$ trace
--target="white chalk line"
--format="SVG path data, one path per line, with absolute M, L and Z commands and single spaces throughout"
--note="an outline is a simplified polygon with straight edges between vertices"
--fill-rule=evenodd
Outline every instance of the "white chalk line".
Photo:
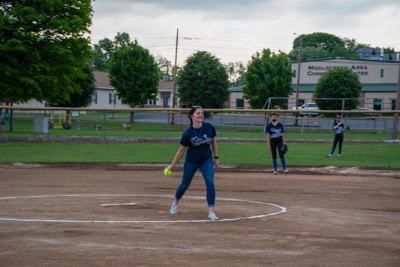
M 281 210 L 276 212 L 243 217 L 230 218 L 226 218 L 220 219 L 216 221 L 211 221 L 207 219 L 201 220 L 72 220 L 50 219 L 37 219 L 15 218 L 0 217 L 0 221 L 8 221 L 31 222 L 49 222 L 72 223 L 185 223 L 216 222 L 220 222 L 235 221 L 247 219 L 253 219 L 267 217 L 276 215 L 281 213 L 285 213 L 287 210 L 285 207 L 272 203 L 249 200 L 238 199 L 232 198 L 217 198 L 217 200 L 226 201 L 230 201 L 245 202 L 263 205 L 267 205 L 275 207 Z M 174 196 L 168 195 L 140 194 L 63 194 L 61 195 L 47 195 L 25 196 L 18 196 L 0 197 L 0 201 L 3 200 L 21 199 L 40 198 L 65 197 L 164 197 L 171 198 Z M 205 199 L 205 197 L 195 196 L 185 196 L 185 198 L 190 199 Z
M 134 202 L 130 202 L 128 203 L 108 203 L 100 204 L 101 207 L 105 207 L 118 206 L 135 206 L 138 204 Z

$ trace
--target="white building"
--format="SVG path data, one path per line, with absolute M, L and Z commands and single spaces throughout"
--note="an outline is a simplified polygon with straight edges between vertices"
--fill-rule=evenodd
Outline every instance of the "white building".
M 387 110 L 394 109 L 396 101 L 397 85 L 398 81 L 399 65 L 399 61 L 366 60 L 360 59 L 332 58 L 331 59 L 311 60 L 301 62 L 299 89 L 299 103 L 312 102 L 314 90 L 314 88 L 322 74 L 328 70 L 337 67 L 345 67 L 351 69 L 359 78 L 363 86 L 360 97 L 360 107 L 369 108 L 377 110 Z M 229 108 L 238 108 L 237 102 L 245 108 L 250 108 L 247 99 L 242 104 L 243 96 L 243 86 L 238 87 L 230 88 L 231 94 L 231 98 L 229 102 Z M 298 62 L 292 62 L 292 72 L 293 70 L 292 85 L 293 90 L 288 101 L 288 108 L 294 107 L 295 103 L 297 84 L 298 66 Z
M 96 90 L 92 96 L 91 102 L 88 107 L 91 108 L 117 108 L 130 108 L 130 106 L 122 103 L 121 98 L 119 98 L 117 93 L 114 87 L 110 83 L 109 77 L 107 72 L 93 71 L 94 76 L 95 80 L 95 84 Z M 169 108 L 172 107 L 172 102 L 173 88 L 174 82 L 170 78 L 166 79 L 164 79 L 159 81 L 158 92 L 154 99 L 149 99 L 145 107 Z M 23 103 L 15 103 L 14 105 L 18 106 L 29 107 L 46 107 L 47 103 L 45 101 L 41 102 L 33 99 Z M 180 104 L 177 101 L 176 105 Z
M 301 62 L 300 75 L 299 99 L 302 100 L 312 99 L 315 86 L 322 74 L 331 69 L 338 67 L 345 67 L 350 69 L 357 74 L 362 85 L 360 107 L 369 108 L 377 110 L 387 110 L 394 109 L 395 105 L 397 89 L 399 66 L 399 62 L 375 60 L 349 59 L 340 58 L 336 59 L 313 60 Z M 293 92 L 289 99 L 289 103 L 293 103 L 296 96 L 298 62 L 294 62 L 292 65 L 293 76 L 292 81 Z
M 121 98 L 119 98 L 114 87 L 110 83 L 109 77 L 107 72 L 95 71 L 94 72 L 96 90 L 92 97 L 92 101 L 88 108 L 130 108 L 130 106 L 122 103 Z M 159 81 L 158 92 L 154 99 L 149 99 L 145 107 L 161 107 L 168 108 L 172 107 L 172 102 L 173 88 L 174 82 L 170 79 L 165 79 L 165 78 Z

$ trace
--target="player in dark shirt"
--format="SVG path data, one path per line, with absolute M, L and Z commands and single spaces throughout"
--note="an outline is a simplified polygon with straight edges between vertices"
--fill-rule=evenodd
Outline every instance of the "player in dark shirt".
M 282 149 L 283 145 L 286 145 L 285 134 L 285 130 L 282 124 L 278 120 L 278 114 L 273 112 L 270 115 L 271 122 L 266 126 L 265 132 L 267 135 L 267 139 L 268 149 L 272 151 L 273 171 L 274 176 L 278 173 L 277 168 L 277 157 L 276 148 L 278 151 L 284 173 L 289 173 L 286 167 L 286 163 Z
M 342 123 L 340 115 L 339 117 L 338 115 L 335 121 L 332 126 L 333 130 L 335 135 L 332 149 L 330 153 L 329 152 L 328 157 L 331 157 L 333 154 L 337 145 L 338 144 L 339 144 L 338 155 L 339 158 L 341 155 L 342 149 L 342 145 L 344 138 L 344 134 L 343 134 L 346 128 L 346 126 Z
M 215 201 L 214 170 L 214 166 L 218 167 L 219 162 L 216 138 L 216 132 L 214 127 L 211 123 L 203 122 L 204 116 L 203 109 L 199 106 L 193 106 L 189 113 L 191 124 L 184 132 L 181 139 L 179 148 L 172 163 L 167 168 L 168 170 L 172 170 L 186 152 L 182 181 L 176 191 L 175 198 L 170 210 L 170 214 L 177 214 L 180 200 L 183 196 L 185 192 L 189 187 L 196 171 L 200 169 L 206 184 L 207 190 L 207 199 L 209 211 L 208 218 L 213 221 L 218 219 L 214 211 Z M 211 152 L 210 146 L 211 144 L 212 150 Z M 211 157 L 213 153 L 215 157 Z

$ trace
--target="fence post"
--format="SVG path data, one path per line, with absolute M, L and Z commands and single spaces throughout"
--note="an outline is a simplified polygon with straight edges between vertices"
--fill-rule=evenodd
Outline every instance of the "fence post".
M 222 134 L 223 130 L 222 132 L 223 121 L 222 116 L 222 111 L 220 114 L 220 136 L 222 139 L 223 136 L 223 132 Z
M 106 139 L 106 115 L 107 111 L 104 111 L 103 119 L 104 133 L 104 137 L 103 138 L 105 142 Z
M 48 141 L 50 141 L 51 134 L 50 131 L 51 133 L 52 124 L 51 119 L 51 115 L 50 115 L 51 113 L 49 112 L 49 118 L 47 128 L 48 126 Z
M 170 113 L 168 110 L 167 115 L 167 137 L 169 137 L 169 129 L 170 117 Z

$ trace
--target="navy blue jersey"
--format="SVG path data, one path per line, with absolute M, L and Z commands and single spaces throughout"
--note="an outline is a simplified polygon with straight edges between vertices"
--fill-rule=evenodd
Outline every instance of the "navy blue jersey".
M 274 125 L 271 123 L 268 124 L 265 130 L 265 133 L 269 133 L 270 134 L 270 138 L 277 138 L 281 137 L 285 130 L 283 126 L 279 121 L 276 125 Z
M 343 130 L 345 126 L 344 126 L 343 122 L 340 126 L 337 127 L 339 128 L 333 129 L 333 130 L 335 134 L 343 134 Z M 337 126 L 338 123 L 335 121 L 332 126 L 333 127 Z
M 211 123 L 202 122 L 202 126 L 200 129 L 196 129 L 191 126 L 186 129 L 182 135 L 181 139 L 180 144 L 187 147 L 186 161 L 194 163 L 201 163 L 206 160 L 212 157 L 212 152 L 210 148 L 211 141 L 216 135 L 216 131 L 214 127 Z

